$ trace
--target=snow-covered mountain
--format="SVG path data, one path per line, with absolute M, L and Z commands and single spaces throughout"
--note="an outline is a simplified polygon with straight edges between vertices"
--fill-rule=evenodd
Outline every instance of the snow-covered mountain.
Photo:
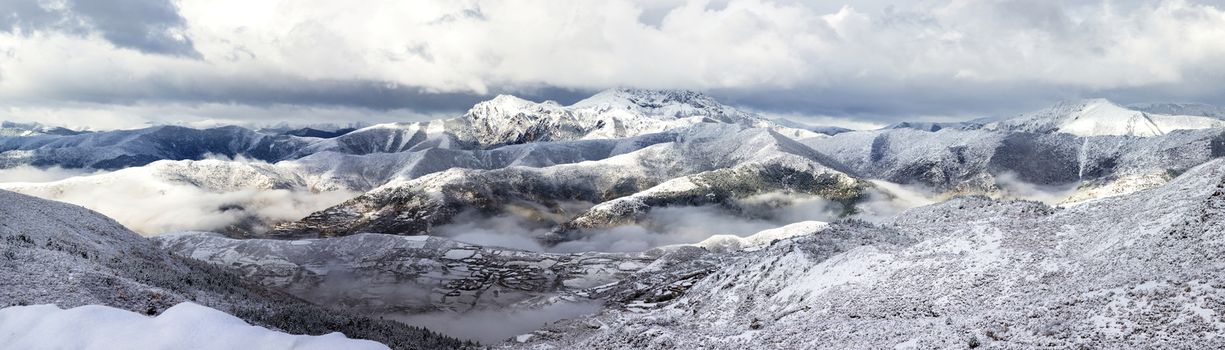
M 340 331 L 351 337 L 375 340 L 397 348 L 412 349 L 454 348 L 464 346 L 460 342 L 419 329 L 307 303 L 282 292 L 267 289 L 243 280 L 239 276 L 196 261 L 175 256 L 156 247 L 150 242 L 102 215 L 77 206 L 45 200 L 0 190 L 0 281 L 0 306 L 54 304 L 63 307 L 76 307 L 84 305 L 103 305 L 150 315 L 161 313 L 180 303 L 193 302 L 235 315 L 251 323 L 297 334 L 322 334 Z M 0 338 L 29 326 L 6 323 L 7 318 L 0 316 L 0 325 L 11 326 L 0 329 Z
M 509 167 L 491 170 L 475 169 L 452 169 L 405 181 L 394 181 L 332 208 L 312 214 L 299 222 L 277 227 L 278 234 L 293 236 L 340 235 L 367 232 L 417 234 L 430 232 L 433 227 L 447 224 L 462 213 L 473 211 L 496 216 L 516 208 L 532 212 L 524 215 L 557 227 L 557 234 L 546 238 L 554 241 L 567 239 L 569 230 L 634 222 L 638 215 L 659 207 L 728 204 L 748 196 L 770 192 L 800 192 L 852 205 L 870 185 L 849 175 L 840 163 L 769 129 L 749 128 L 732 124 L 700 124 L 675 131 L 662 139 L 672 141 L 652 144 L 621 154 L 606 153 L 609 157 L 581 162 L 538 167 Z M 565 202 L 604 203 L 574 217 L 562 209 Z
M 211 155 L 230 157 L 240 156 L 248 158 L 272 161 L 293 158 L 298 150 L 313 141 L 286 135 L 269 135 L 234 126 L 205 129 L 196 129 L 174 126 L 159 126 L 142 129 L 99 132 L 71 135 L 0 136 L 0 169 L 22 165 L 45 166 L 55 166 L 70 168 L 117 169 L 143 165 L 159 160 L 202 159 Z
M 815 132 L 776 124 L 760 116 L 723 105 L 706 95 L 690 91 L 670 90 L 610 89 L 569 106 L 562 106 L 553 101 L 535 102 L 508 95 L 500 95 L 488 101 L 478 103 L 462 116 L 450 119 L 416 123 L 374 125 L 337 138 L 334 148 L 349 153 L 359 150 L 374 150 L 389 152 L 423 149 L 423 145 L 436 148 L 495 148 L 499 146 L 536 142 L 596 139 L 616 139 L 663 132 L 705 123 L 732 124 L 750 127 L 770 128 L 782 133 L 804 136 L 817 136 Z
M 1065 101 L 1045 109 L 1002 121 L 987 124 L 985 128 L 1039 133 L 1060 132 L 1084 137 L 1093 136 L 1134 136 L 1145 137 L 1165 134 L 1177 130 L 1216 128 L 1225 126 L 1225 121 L 1215 117 L 1192 115 L 1174 115 L 1148 112 L 1120 106 L 1104 99 L 1089 99 L 1078 101 Z M 1182 109 L 1156 109 L 1182 112 Z
M 600 314 L 556 322 L 499 346 L 517 348 L 880 348 L 1072 346 L 1089 343 L 1107 347 L 1130 347 L 1161 342 L 1172 347 L 1217 347 L 1220 343 L 1222 281 L 1215 257 L 1225 245 L 1216 234 L 1225 179 L 1225 161 L 1215 160 L 1187 171 L 1168 185 L 1061 209 L 1030 201 L 1002 201 L 981 197 L 965 197 L 914 209 L 879 225 L 858 221 L 799 224 L 743 238 L 722 236 L 684 247 L 666 247 L 644 254 L 587 256 L 578 270 L 557 255 L 490 250 L 432 238 L 410 238 L 371 234 L 305 241 L 235 240 L 207 234 L 185 234 L 158 238 L 175 251 L 241 272 L 270 285 L 290 284 L 300 293 L 337 290 L 320 275 L 343 274 L 340 285 L 364 292 L 338 294 L 349 300 L 380 300 L 395 293 L 391 286 L 470 285 L 456 297 L 483 290 L 494 298 L 541 276 L 576 276 L 568 273 L 597 273 L 576 289 L 528 289 L 541 294 L 509 304 L 506 309 L 537 308 L 560 300 L 549 296 L 566 295 L 605 302 Z M 427 295 L 451 295 L 444 287 Z M 539 270 L 542 260 L 555 268 Z
M 274 226 L 283 237 L 374 232 L 419 234 L 453 222 L 455 216 L 474 211 L 490 217 L 517 211 L 554 231 L 541 239 L 554 242 L 575 237 L 574 232 L 642 222 L 652 208 L 718 206 L 733 214 L 742 211 L 744 198 L 774 193 L 815 196 L 836 202 L 848 213 L 860 210 L 873 188 L 862 180 L 881 180 L 921 188 L 940 197 L 968 194 L 1029 198 L 1034 186 L 1058 188 L 1061 194 L 1050 202 L 1079 202 L 1160 185 L 1177 173 L 1224 154 L 1220 128 L 1174 130 L 1214 126 L 1219 122 L 1169 123 L 1212 118 L 1163 115 L 1119 107 L 1104 100 L 1069 102 L 1011 119 L 989 123 L 903 123 L 879 130 L 822 133 L 740 111 L 696 92 L 612 89 L 569 106 L 502 96 L 480 103 L 460 117 L 430 122 L 374 125 L 331 138 L 301 137 L 229 127 L 199 130 L 172 126 L 65 136 L 0 137 L 2 163 L 69 167 L 131 168 L 116 172 L 41 184 L 7 183 L 0 188 L 91 206 L 146 234 L 183 230 L 219 230 L 240 238 L 260 234 Z M 206 206 L 191 209 L 206 222 L 177 225 L 152 211 L 130 211 L 127 198 L 151 198 L 151 193 L 188 195 L 158 195 L 154 207 L 182 207 L 176 198 L 210 198 Z
M 1221 235 L 1225 162 L 1217 160 L 1188 171 L 1166 186 L 1061 210 L 1029 201 L 997 201 L 982 197 L 966 197 L 912 210 L 883 225 L 841 222 L 819 232 L 779 241 L 766 248 L 718 257 L 690 283 L 631 287 L 630 295 L 650 295 L 650 291 L 680 289 L 679 295 L 667 300 L 629 298 L 596 316 L 561 322 L 516 339 L 527 344 L 506 344 L 513 348 L 599 348 L 603 349 L 742 348 L 945 348 L 1120 347 L 1214 348 L 1223 346 L 1224 307 L 1217 301 L 1225 294 L 1218 256 L 1225 245 Z
M 7 136 L 26 136 L 49 135 L 62 135 L 60 136 L 74 135 L 88 133 L 85 131 L 81 131 L 60 127 L 48 126 L 37 123 L 21 123 L 6 121 L 0 121 L 0 137 Z
M 809 131 L 776 125 L 759 116 L 720 104 L 708 96 L 692 91 L 662 91 L 631 89 L 612 89 L 570 106 L 562 106 L 550 101 L 538 103 L 503 94 L 476 105 L 461 117 L 426 122 L 379 124 L 343 133 L 327 133 L 273 129 L 258 131 L 236 126 L 228 126 L 199 129 L 177 126 L 158 126 L 141 129 L 99 132 L 86 134 L 34 132 L 45 129 L 35 125 L 4 124 L 6 129 L 22 127 L 0 135 L 0 169 L 21 165 L 52 166 L 71 168 L 116 169 L 147 164 L 159 160 L 198 160 L 208 155 L 239 156 L 271 162 L 294 159 L 325 151 L 353 154 L 390 153 L 431 149 L 488 149 L 503 145 L 544 141 L 625 138 L 704 123 L 717 123 L 770 128 L 792 135 L 810 136 L 818 134 Z
M 1225 135 L 1221 129 L 1180 130 L 1150 137 L 1114 136 L 1079 137 L 1064 133 L 1036 133 L 1001 130 L 947 128 L 932 132 L 904 128 L 842 133 L 828 138 L 806 139 L 802 143 L 838 161 L 862 177 L 924 187 L 946 195 L 975 194 L 1005 195 L 1001 192 L 1011 185 L 1058 187 L 1069 187 L 1084 194 L 1101 193 L 1100 188 L 1111 187 L 1121 190 L 1129 188 L 1116 186 L 1140 178 L 1162 181 L 1170 179 L 1168 174 L 1181 172 L 1225 154 Z

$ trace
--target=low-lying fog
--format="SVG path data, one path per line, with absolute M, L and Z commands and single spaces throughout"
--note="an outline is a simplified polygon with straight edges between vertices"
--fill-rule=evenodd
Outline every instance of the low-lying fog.
M 342 202 L 359 194 L 346 191 L 317 192 L 281 189 L 245 189 L 221 192 L 208 190 L 186 183 L 172 182 L 141 172 L 106 172 L 22 166 L 0 170 L 0 188 L 83 206 L 103 213 L 137 232 L 147 235 L 178 231 L 220 231 L 240 225 L 257 232 L 267 223 L 291 221 Z M 738 200 L 729 205 L 655 208 L 633 224 L 580 231 L 571 240 L 552 246 L 542 245 L 539 239 L 567 216 L 544 218 L 509 208 L 501 215 L 490 217 L 463 212 L 450 224 L 435 228 L 433 234 L 469 243 L 543 252 L 574 252 L 591 251 L 624 252 L 642 251 L 661 246 L 699 242 L 713 235 L 724 234 L 743 236 L 801 221 L 833 221 L 847 216 L 848 211 L 839 204 L 808 195 L 769 193 Z M 865 201 L 858 203 L 851 217 L 871 221 L 879 221 L 911 208 L 936 202 L 939 196 L 928 189 L 874 180 Z M 1078 184 L 1063 186 L 1042 186 L 1025 183 L 1008 174 L 1000 174 L 995 177 L 1003 195 L 1016 198 L 1032 199 L 1054 204 L 1072 193 Z M 575 215 L 592 204 L 571 204 L 566 215 Z

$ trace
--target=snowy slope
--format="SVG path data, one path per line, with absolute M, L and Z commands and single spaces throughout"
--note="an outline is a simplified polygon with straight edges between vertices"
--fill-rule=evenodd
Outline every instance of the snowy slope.
M 0 190 L 0 281 L 0 306 L 53 304 L 65 307 L 88 305 L 104 305 L 147 314 L 155 314 L 182 302 L 190 301 L 236 315 L 252 323 L 298 334 L 321 334 L 339 331 L 355 338 L 374 339 L 396 348 L 410 349 L 443 347 L 448 348 L 461 347 L 461 343 L 418 329 L 391 322 L 376 320 L 306 303 L 287 294 L 266 289 L 232 274 L 195 261 L 174 256 L 153 246 L 150 242 L 100 214 L 72 205 L 44 200 Z
M 1225 345 L 1225 308 L 1219 301 L 1225 294 L 1218 256 L 1225 247 L 1220 233 L 1225 205 L 1225 161 L 1217 160 L 1188 171 L 1167 185 L 1059 210 L 1029 201 L 997 201 L 982 197 L 966 197 L 914 209 L 883 226 L 837 222 L 819 233 L 782 241 L 766 248 L 720 258 L 672 299 L 647 303 L 627 298 L 625 309 L 610 306 L 599 316 L 560 323 L 521 338 L 528 343 L 509 347 L 696 349 L 785 348 L 1031 348 L 1100 347 L 1217 348 Z M 674 285 L 653 285 L 624 295 L 648 294 Z
M 240 319 L 217 310 L 189 302 L 184 302 L 163 310 L 156 318 L 120 309 L 94 305 L 84 306 L 63 310 L 53 305 L 17 306 L 0 309 L 0 343 L 8 348 L 34 350 L 43 349 L 126 349 L 130 350 L 185 349 L 229 349 L 246 348 L 250 349 L 317 350 L 342 349 L 368 350 L 389 349 L 384 345 L 366 340 L 352 340 L 339 333 L 317 336 L 293 335 L 250 325 Z

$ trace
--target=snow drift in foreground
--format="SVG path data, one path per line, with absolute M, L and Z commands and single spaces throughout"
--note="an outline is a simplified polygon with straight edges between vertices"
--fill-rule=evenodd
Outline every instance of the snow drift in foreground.
M 273 331 L 262 327 L 252 326 L 238 318 L 217 310 L 189 302 L 184 302 L 165 310 L 159 316 L 151 317 L 120 309 L 95 305 L 83 306 L 64 310 L 52 305 L 17 306 L 0 309 L 0 342 L 5 348 L 34 350 L 39 349 L 233 349 L 317 349 L 321 350 L 340 349 L 371 350 L 389 348 L 374 341 L 349 339 L 339 332 L 320 336 L 296 335 Z

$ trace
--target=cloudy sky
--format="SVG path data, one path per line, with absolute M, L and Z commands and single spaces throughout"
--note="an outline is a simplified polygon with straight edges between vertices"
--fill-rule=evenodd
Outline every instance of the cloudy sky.
M 727 103 L 765 113 L 819 122 L 878 124 L 901 120 L 951 120 L 1016 113 L 1064 99 L 1106 97 L 1123 103 L 1169 101 L 1225 104 L 1225 0 L 1112 1 L 980 0 L 855 1 L 677 0 L 456 1 L 214 0 L 0 0 L 0 119 L 100 128 L 132 127 L 148 123 L 212 120 L 255 123 L 420 120 L 457 115 L 474 103 L 499 93 L 569 103 L 610 86 L 702 90 Z

